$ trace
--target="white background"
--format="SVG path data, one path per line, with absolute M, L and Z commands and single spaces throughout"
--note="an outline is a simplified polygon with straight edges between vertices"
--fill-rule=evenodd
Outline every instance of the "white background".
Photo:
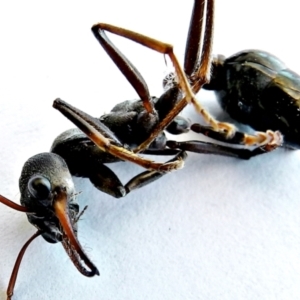
M 184 169 L 166 176 L 161 180 L 118 200 L 97 191 L 86 179 L 75 179 L 76 184 L 82 192 L 79 198 L 80 204 L 89 206 L 80 223 L 79 238 L 88 254 L 99 268 L 101 276 L 90 279 L 79 274 L 70 261 L 60 244 L 51 245 L 39 237 L 29 248 L 24 258 L 15 290 L 15 299 L 156 299 L 300 299 L 300 261 L 300 184 L 300 151 L 279 150 L 245 162 L 229 158 L 190 154 Z M 19 202 L 18 179 L 23 163 L 32 155 L 49 150 L 52 141 L 58 134 L 72 126 L 63 116 L 51 107 L 54 99 L 60 97 L 97 117 L 109 111 L 115 103 L 137 97 L 134 91 L 113 64 L 90 32 L 90 26 L 97 22 L 107 22 L 132 29 L 173 44 L 177 54 L 182 60 L 188 23 L 193 1 L 154 0 L 150 1 L 119 0 L 101 1 L 1 1 L 0 6 L 0 194 Z M 216 0 L 214 53 L 230 55 L 242 49 L 255 48 L 269 51 L 277 55 L 296 71 L 300 72 L 299 45 L 299 8 L 295 1 L 247 0 Z M 0 210 L 0 298 L 5 299 L 5 291 L 18 250 L 35 231 L 23 214 L 1 205 Z M 114 39 L 146 78 L 153 96 L 162 93 L 161 82 L 166 70 L 163 56 L 121 39 Z M 128 163 L 119 163 L 113 166 L 124 182 L 142 169 Z M 199 99 L 219 117 L 220 112 L 210 93 L 201 93 Z M 199 117 L 189 107 L 183 114 L 197 123 Z

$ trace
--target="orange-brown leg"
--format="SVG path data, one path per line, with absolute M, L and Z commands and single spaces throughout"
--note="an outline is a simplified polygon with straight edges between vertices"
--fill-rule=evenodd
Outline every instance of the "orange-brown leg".
M 192 14 L 189 29 L 186 45 L 184 64 L 184 70 L 187 76 L 188 77 L 194 93 L 198 93 L 202 86 L 209 81 L 211 62 L 212 45 L 213 23 L 213 1 L 207 1 L 207 10 L 212 12 L 207 15 L 205 31 L 202 30 L 203 18 L 202 10 L 204 10 L 205 5 L 204 0 L 199 1 L 195 0 Z M 251 135 L 244 133 L 241 138 L 241 132 L 232 131 L 234 135 L 224 134 L 214 126 L 207 122 L 210 128 L 206 128 L 198 124 L 194 124 L 200 127 L 204 130 L 198 131 L 202 133 L 205 131 L 207 136 L 209 136 L 221 141 L 231 143 L 239 138 L 239 144 L 250 146 L 261 147 L 266 151 L 270 151 L 282 144 L 282 137 L 280 133 L 269 130 L 265 132 L 256 132 Z M 203 40 L 203 45 L 201 50 L 201 42 Z M 220 125 L 222 129 L 222 123 Z
M 56 99 L 53 104 L 53 107 L 57 109 L 64 115 L 88 136 L 103 152 L 107 152 L 113 156 L 125 161 L 129 161 L 150 170 L 161 172 L 163 173 L 178 169 L 183 167 L 184 162 L 182 157 L 178 156 L 178 159 L 164 163 L 159 163 L 146 159 L 127 149 L 120 143 L 109 129 L 103 123 L 80 110 L 72 106 L 64 101 L 60 99 Z
M 105 33 L 105 31 L 124 37 L 156 51 L 169 56 L 174 66 L 178 84 L 184 94 L 183 98 L 154 129 L 150 136 L 140 145 L 133 152 L 139 152 L 145 150 L 147 147 L 157 136 L 179 113 L 188 103 L 192 103 L 197 111 L 201 114 L 206 122 L 217 132 L 224 132 L 225 136 L 230 136 L 234 134 L 235 129 L 233 125 L 216 121 L 200 104 L 197 100 L 190 86 L 186 76 L 178 61 L 178 60 L 173 51 L 172 45 L 165 43 L 126 29 L 103 23 L 99 23 L 92 27 L 92 31 L 97 39 L 125 76 L 133 86 L 139 86 L 140 81 L 137 76 L 133 75 L 135 68 L 108 39 Z M 211 56 L 211 47 L 214 5 L 214 0 L 207 0 L 207 6 L 203 5 L 199 12 L 199 16 L 202 18 L 206 17 L 205 31 L 206 35 L 202 49 L 203 53 L 201 56 L 201 69 L 205 75 L 201 84 L 201 86 L 206 83 L 210 72 Z M 195 5 L 200 3 L 205 4 L 206 1 L 200 0 L 195 1 Z M 138 91 L 138 88 L 134 88 Z

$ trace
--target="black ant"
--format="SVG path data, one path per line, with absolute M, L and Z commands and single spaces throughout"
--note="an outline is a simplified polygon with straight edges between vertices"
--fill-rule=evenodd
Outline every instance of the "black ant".
M 87 276 L 93 276 L 99 274 L 98 270 L 85 254 L 76 237 L 78 220 L 81 214 L 75 199 L 75 193 L 70 173 L 81 176 L 87 176 L 86 171 L 76 167 L 78 162 L 82 157 L 82 149 L 92 149 L 93 154 L 97 154 L 95 143 L 105 155 L 99 159 L 99 170 L 104 173 L 89 176 L 93 183 L 100 189 L 116 196 L 124 196 L 133 189 L 144 185 L 160 177 L 166 172 L 180 168 L 184 158 L 184 152 L 178 152 L 174 159 L 166 163 L 156 163 L 141 157 L 135 153 L 143 152 L 147 154 L 151 152 L 151 145 L 155 145 L 154 150 L 160 150 L 161 154 L 174 153 L 165 148 L 161 149 L 161 138 L 165 146 L 165 139 L 161 135 L 162 131 L 170 125 L 173 131 L 180 122 L 175 119 L 180 111 L 189 103 L 193 104 L 197 111 L 201 114 L 212 130 L 227 138 L 238 135 L 232 125 L 214 120 L 197 101 L 194 95 L 205 84 L 209 81 L 214 1 L 207 1 L 204 43 L 201 52 L 201 60 L 198 59 L 200 50 L 198 42 L 201 38 L 202 24 L 199 20 L 203 20 L 205 1 L 196 1 L 191 21 L 188 43 L 191 50 L 186 52 L 185 65 L 191 63 L 190 70 L 185 66 L 185 74 L 181 68 L 172 50 L 172 46 L 124 29 L 103 23 L 94 25 L 92 30 L 98 40 L 136 90 L 140 96 L 139 107 L 143 108 L 139 119 L 143 125 L 118 118 L 116 123 L 112 121 L 115 116 L 115 112 L 124 112 L 124 103 L 113 112 L 98 119 L 93 118 L 64 102 L 60 100 L 55 101 L 54 106 L 74 122 L 79 128 L 85 132 L 89 139 L 73 131 L 71 135 L 64 134 L 55 141 L 52 150 L 62 156 L 53 153 L 42 153 L 31 158 L 25 163 L 20 180 L 21 202 L 22 206 L 16 205 L 1 195 L 1 202 L 14 209 L 26 212 L 29 220 L 38 230 L 22 249 L 18 257 L 10 282 L 7 294 L 11 299 L 20 261 L 27 247 L 36 236 L 42 235 L 46 241 L 53 243 L 62 242 L 68 254 L 80 272 Z M 147 86 L 137 70 L 110 42 L 106 36 L 105 31 L 109 31 L 135 41 L 143 45 L 169 56 L 175 68 L 174 82 L 164 95 L 157 99 L 150 97 Z M 120 190 L 118 179 L 106 167 L 101 166 L 105 162 L 111 162 L 117 160 L 125 160 L 134 162 L 149 170 L 137 176 Z M 278 145 L 278 140 L 275 133 L 267 132 L 252 136 L 242 133 L 244 145 L 258 145 L 258 149 L 268 150 Z M 206 144 L 204 149 L 198 146 L 196 151 L 222 154 L 223 148 L 212 145 Z M 137 131 L 144 130 L 141 135 L 124 135 L 123 129 L 124 124 L 136 125 L 129 130 Z M 80 147 L 80 156 L 75 158 L 75 165 L 70 154 L 76 147 Z M 67 155 L 59 147 L 75 141 L 75 148 L 67 147 Z M 224 155 L 235 156 L 240 156 L 238 151 L 230 148 Z M 103 186 L 102 181 L 106 176 L 114 181 L 110 188 L 106 182 Z M 120 130 L 120 135 L 116 136 L 110 129 L 114 126 L 116 131 Z M 138 109 L 134 105 L 128 111 L 136 113 Z M 191 87 L 186 77 L 186 73 L 189 80 L 196 78 Z M 118 191 L 116 193 L 115 182 L 117 182 Z M 111 126 L 102 126 L 105 122 Z M 166 100 L 171 102 L 165 106 Z M 123 146 L 128 143 L 128 147 Z

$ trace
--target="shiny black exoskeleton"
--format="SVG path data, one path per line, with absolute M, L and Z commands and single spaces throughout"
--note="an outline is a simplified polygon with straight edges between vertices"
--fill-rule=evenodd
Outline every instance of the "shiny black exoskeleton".
M 0 195 L 0 202 L 18 211 L 25 212 L 30 223 L 36 227 L 37 231 L 24 245 L 20 251 L 11 275 L 7 291 L 7 299 L 11 299 L 16 281 L 20 264 L 23 256 L 28 246 L 34 239 L 40 235 L 48 242 L 53 243 L 61 242 L 66 251 L 76 268 L 84 275 L 89 277 L 100 274 L 96 267 L 86 255 L 77 238 L 77 223 L 84 210 L 79 214 L 79 206 L 76 201 L 76 193 L 70 172 L 64 160 L 59 156 L 53 153 L 45 152 L 34 156 L 28 159 L 23 166 L 19 182 L 19 187 L 21 195 L 20 205 Z
M 44 153 L 33 156 L 25 164 L 20 177 L 21 206 L 0 195 L 0 202 L 16 210 L 27 213 L 28 219 L 38 230 L 25 244 L 19 254 L 11 276 L 7 292 L 8 300 L 12 297 L 19 267 L 24 252 L 33 239 L 40 235 L 47 241 L 52 243 L 61 242 L 70 258 L 81 273 L 87 276 L 99 275 L 99 271 L 86 255 L 77 239 L 77 223 L 81 215 L 75 199 L 76 195 L 71 175 L 88 177 L 98 189 L 116 197 L 124 196 L 134 189 L 141 187 L 159 178 L 165 173 L 182 167 L 186 152 L 166 148 L 166 139 L 163 132 L 166 128 L 173 133 L 181 133 L 186 131 L 188 123 L 184 119 L 177 117 L 181 110 L 190 102 L 203 113 L 200 105 L 196 103 L 195 95 L 189 86 L 188 81 L 173 52 L 172 46 L 133 32 L 107 24 L 100 23 L 92 26 L 92 31 L 102 46 L 136 90 L 141 100 L 120 102 L 110 113 L 99 118 L 94 118 L 59 99 L 54 102 L 54 106 L 80 128 L 85 134 L 77 129 L 73 129 L 62 134 L 54 141 L 50 153 Z M 118 34 L 170 56 L 176 71 L 178 82 L 159 98 L 150 97 L 147 85 L 137 70 L 119 50 L 109 41 L 104 32 L 106 30 Z M 214 0 L 201 1 L 195 0 L 191 23 L 187 49 L 186 62 L 192 62 L 192 71 L 186 72 L 189 78 L 196 73 L 198 81 L 196 93 L 207 80 L 209 72 L 213 22 Z M 144 167 L 147 171 L 137 175 L 123 186 L 116 175 L 104 164 L 115 161 L 129 161 Z M 228 147 L 224 147 L 213 144 L 197 142 L 192 148 L 198 152 L 241 157 L 241 152 Z M 165 163 L 154 162 L 139 156 L 139 152 L 151 154 L 176 154 L 174 158 Z M 213 121 L 209 114 L 205 113 L 206 118 L 219 130 L 223 128 L 227 130 L 232 128 L 230 124 Z M 205 47 L 201 47 L 201 37 L 197 37 L 202 31 L 201 26 L 203 18 L 207 21 L 204 30 L 207 34 L 203 41 Z M 203 48 L 203 61 L 193 57 L 198 55 L 198 47 Z
M 62 235 L 59 221 L 55 215 L 52 205 L 55 191 L 62 189 L 64 189 L 69 196 L 68 207 L 68 214 L 74 219 L 79 211 L 79 205 L 76 203 L 74 186 L 71 175 L 66 164 L 62 158 L 57 155 L 49 153 L 42 153 L 32 157 L 26 161 L 23 167 L 19 181 L 19 185 L 21 196 L 20 201 L 21 205 L 36 213 L 27 215 L 29 221 L 43 233 L 41 235 L 50 243 L 62 242 Z
M 120 161 L 119 158 L 101 149 L 93 142 L 78 128 L 74 128 L 64 132 L 55 139 L 51 148 L 51 152 L 57 154 L 65 160 L 72 175 L 75 176 L 89 178 L 96 188 L 117 198 L 123 197 L 133 190 L 148 184 L 164 175 L 164 172 L 157 172 L 150 170 L 139 174 L 131 179 L 127 184 L 123 185 L 114 172 L 104 164 Z M 154 128 L 172 107 L 173 103 L 177 98 L 178 89 L 173 89 L 166 92 L 160 99 L 153 97 L 151 103 L 155 109 L 155 114 L 148 114 L 141 100 L 125 101 L 115 106 L 110 113 L 102 116 L 98 119 L 94 118 L 93 121 L 101 127 L 101 133 L 105 136 L 119 145 L 129 150 L 139 145 L 147 138 Z M 166 149 L 166 144 L 167 140 L 164 132 L 161 132 L 143 153 L 148 154 L 170 155 L 179 154 L 169 161 L 172 162 L 180 157 L 185 158 L 185 154 L 177 150 Z M 186 131 L 189 126 L 189 122 L 181 117 L 177 117 L 170 125 L 170 132 L 179 134 Z M 67 104 L 61 100 L 57 99 L 56 102 Z M 165 99 L 167 102 L 164 106 Z
M 23 167 L 19 181 L 19 186 L 21 194 L 20 202 L 26 210 L 29 222 L 35 226 L 46 241 L 52 243 L 62 242 L 63 246 L 76 267 L 80 272 L 86 276 L 93 276 L 99 273 L 97 269 L 84 253 L 77 239 L 77 223 L 79 216 L 79 205 L 77 205 L 75 188 L 68 167 L 63 159 L 59 156 L 53 153 L 42 153 L 34 156 L 27 160 Z
M 206 89 L 214 90 L 221 105 L 226 112 L 234 119 L 242 123 L 249 125 L 255 129 L 260 131 L 271 130 L 279 130 L 282 134 L 284 138 L 284 146 L 295 148 L 300 148 L 300 76 L 287 68 L 283 62 L 273 55 L 263 51 L 257 50 L 245 50 L 227 58 L 223 56 L 219 56 L 214 59 L 213 64 L 211 82 L 203 87 Z

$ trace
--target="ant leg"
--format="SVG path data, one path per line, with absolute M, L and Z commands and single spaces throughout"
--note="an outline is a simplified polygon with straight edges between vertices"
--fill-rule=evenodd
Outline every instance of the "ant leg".
M 252 150 L 248 149 L 233 148 L 212 143 L 201 141 L 193 141 L 179 142 L 170 140 L 167 141 L 167 145 L 170 149 L 167 150 L 172 150 L 179 149 L 185 151 L 193 152 L 197 153 L 219 155 L 247 160 L 257 155 L 263 154 L 268 151 L 262 147 L 256 148 Z
M 105 33 L 104 30 L 100 29 L 102 24 L 97 24 L 92 27 L 92 30 L 95 36 L 103 48 L 111 58 L 116 65 L 126 78 L 135 90 L 143 102 L 145 108 L 148 113 L 153 113 L 154 109 L 151 102 L 151 98 L 148 87 L 144 79 L 140 73 L 132 63 L 128 59 L 109 39 Z
M 92 31 L 102 47 L 111 58 L 115 64 L 123 74 L 137 93 L 142 101 L 146 111 L 149 115 L 146 118 L 150 126 L 152 120 L 154 124 L 158 117 L 157 113 L 154 108 L 147 84 L 144 79 L 140 73 L 136 68 L 129 60 L 110 40 L 103 29 L 97 29 L 103 25 L 99 24 L 92 27 Z M 174 131 L 174 123 L 169 130 Z
M 95 168 L 95 170 L 90 172 L 89 178 L 92 184 L 99 190 L 116 198 L 120 198 L 126 196 L 127 193 L 125 188 L 115 173 L 108 167 L 103 164 L 98 164 Z
M 221 134 L 212 130 L 212 129 L 206 126 L 203 126 L 199 124 L 193 124 L 190 129 L 196 133 L 200 133 L 208 137 L 225 143 L 234 144 L 245 145 L 245 141 L 247 146 L 253 146 L 259 148 L 261 148 L 263 152 L 269 152 L 273 150 L 282 145 L 283 141 L 283 137 L 279 131 L 273 131 L 269 130 L 265 132 L 260 132 L 256 131 L 254 135 L 249 135 L 243 132 L 237 131 L 233 137 L 227 139 Z
M 206 25 L 204 34 L 202 30 L 203 16 L 201 12 L 204 8 L 204 1 L 199 1 L 195 0 L 192 14 L 189 29 L 186 45 L 184 65 L 184 69 L 189 79 L 194 93 L 198 93 L 198 92 L 204 84 L 209 82 L 210 78 L 210 74 L 212 46 L 213 18 L 213 12 L 206 21 Z M 239 140 L 238 144 L 241 144 L 249 147 L 251 146 L 262 147 L 266 151 L 270 151 L 281 145 L 282 141 L 282 137 L 280 133 L 269 130 L 265 132 L 256 132 L 255 134 L 251 135 L 245 133 L 237 132 L 230 136 L 222 134 L 222 132 L 209 124 L 209 132 L 212 133 L 210 137 L 216 136 L 216 139 L 226 142 L 231 143 L 235 140 Z M 212 5 L 212 11 L 213 9 L 213 3 L 207 2 L 207 10 L 210 10 L 209 5 Z M 202 63 L 209 59 L 209 64 Z M 203 40 L 202 52 L 201 54 L 201 42 Z
M 94 118 L 87 114 L 72 106 L 60 99 L 56 99 L 53 104 L 53 107 L 57 109 L 86 134 L 88 138 L 94 142 L 102 151 L 110 154 L 114 157 L 121 159 L 119 160 L 129 161 L 141 166 L 149 170 L 154 171 L 162 172 L 163 173 L 168 172 L 182 168 L 184 163 L 182 158 L 180 157 L 173 161 L 164 163 L 157 163 L 153 161 L 146 159 L 123 147 L 123 146 L 114 135 L 109 128 L 104 125 L 99 119 Z
M 146 171 L 144 172 L 139 174 L 131 179 L 125 186 L 127 193 L 127 194 L 132 191 L 136 189 L 140 188 L 162 177 L 164 174 L 158 172 L 152 171 Z M 177 154 L 175 157 L 168 161 L 168 162 L 172 162 L 176 160 L 180 159 L 184 161 L 185 160 L 187 156 L 186 152 L 182 151 L 179 152 L 179 154 L 177 150 Z M 163 149 L 159 152 L 163 153 Z
M 165 173 L 154 171 L 146 171 L 139 174 L 132 178 L 127 184 L 123 185 L 115 173 L 111 169 L 106 166 L 102 164 L 98 164 L 95 168 L 95 172 L 93 172 L 89 177 L 90 180 L 97 189 L 116 198 L 124 197 L 132 191 L 139 188 L 149 184 L 154 181 L 162 177 Z M 175 157 L 168 161 L 168 163 L 173 162 L 177 160 L 184 160 L 187 155 L 183 150 L 178 153 L 178 149 L 176 152 L 177 154 Z
M 190 22 L 185 51 L 184 64 L 184 70 L 190 82 L 194 93 L 198 93 L 202 86 L 210 81 L 212 58 L 213 31 L 214 27 L 213 21 L 214 17 L 214 1 L 208 1 L 206 10 L 210 12 L 207 16 L 204 31 L 203 28 L 203 24 L 204 18 L 203 13 L 205 10 L 205 1 L 203 0 L 199 1 L 195 0 Z
M 192 103 L 198 112 L 202 115 L 209 125 L 213 127 L 217 131 L 225 131 L 228 136 L 231 136 L 234 132 L 234 128 L 231 124 L 218 122 L 198 103 L 195 96 L 192 91 L 187 79 L 173 51 L 173 47 L 170 45 L 151 38 L 129 30 L 114 26 L 109 24 L 100 23 L 93 26 L 92 30 L 95 36 L 102 45 L 105 34 L 104 31 L 108 31 L 114 34 L 124 37 L 156 51 L 169 56 L 175 68 L 175 71 L 178 78 L 178 84 L 185 95 L 181 101 L 177 104 L 174 107 L 167 115 L 154 129 L 146 141 L 136 148 L 133 152 L 140 152 L 147 148 L 148 145 L 156 138 L 157 134 L 163 130 L 188 103 Z M 206 15 L 207 15 L 206 19 L 208 20 L 212 19 L 213 13 L 213 0 L 208 0 L 207 10 Z M 125 60 L 123 59 L 122 64 L 118 65 L 119 68 L 128 79 L 125 70 L 130 68 Z M 202 63 L 206 65 L 211 65 L 210 53 L 207 55 L 208 59 Z M 120 60 L 115 59 L 116 52 L 111 53 L 108 51 L 106 52 L 112 57 L 115 62 Z M 204 10 L 201 15 L 204 16 Z M 210 26 L 212 24 L 208 22 Z M 210 34 L 211 30 L 209 30 Z

